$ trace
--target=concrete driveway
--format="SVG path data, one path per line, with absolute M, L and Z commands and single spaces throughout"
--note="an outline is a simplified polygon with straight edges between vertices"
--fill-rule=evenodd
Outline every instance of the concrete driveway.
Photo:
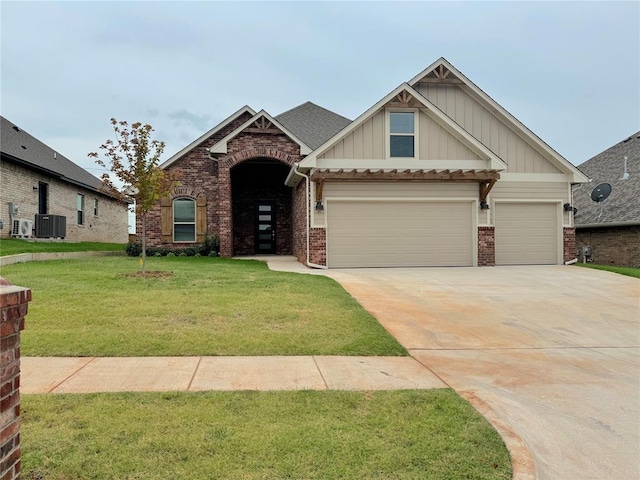
M 501 434 L 512 429 L 524 442 L 533 456 L 537 478 L 551 480 L 622 479 L 637 480 L 640 475 L 640 280 L 611 273 L 569 266 L 530 266 L 526 267 L 362 269 L 331 270 L 325 273 L 338 281 L 400 341 L 420 362 L 463 396 L 470 399 L 495 424 L 502 423 Z

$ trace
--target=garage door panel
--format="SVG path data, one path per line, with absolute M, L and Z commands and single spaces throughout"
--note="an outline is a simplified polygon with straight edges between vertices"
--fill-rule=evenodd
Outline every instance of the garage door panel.
M 327 208 L 328 263 L 330 268 L 368 266 L 374 267 L 395 266 L 473 266 L 472 202 L 348 201 L 329 201 Z
M 558 209 L 555 203 L 500 203 L 495 204 L 495 248 L 497 265 L 548 264 L 556 264 L 558 259 Z

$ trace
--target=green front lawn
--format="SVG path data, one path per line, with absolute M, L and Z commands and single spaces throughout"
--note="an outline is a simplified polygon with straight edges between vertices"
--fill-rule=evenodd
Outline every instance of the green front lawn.
M 328 277 L 270 271 L 264 262 L 203 257 L 148 258 L 148 270 L 171 272 L 173 276 L 160 278 L 141 278 L 126 275 L 139 271 L 138 259 L 127 257 L 100 257 L 94 258 L 24 263 L 3 267 L 1 274 L 12 283 L 32 289 L 33 296 L 21 341 L 22 354 L 28 356 L 175 356 L 202 355 L 406 355 L 406 351 L 337 283 Z
M 512 474 L 508 451 L 497 432 L 465 401 L 448 389 L 384 392 L 277 392 L 138 393 L 75 395 L 23 395 L 22 400 L 22 475 L 25 480 L 110 479 L 331 479 L 510 479 Z
M 620 274 L 637 278 L 640 278 L 640 268 L 630 267 L 622 267 L 602 265 L 595 264 L 589 263 L 577 263 L 576 265 L 589 268 L 608 271 Z
M 77 243 L 63 242 L 32 242 L 20 239 L 8 239 L 4 238 L 0 240 L 0 256 L 5 256 L 23 253 L 60 252 L 108 251 L 120 251 L 124 252 L 126 244 L 90 242 L 81 242 Z

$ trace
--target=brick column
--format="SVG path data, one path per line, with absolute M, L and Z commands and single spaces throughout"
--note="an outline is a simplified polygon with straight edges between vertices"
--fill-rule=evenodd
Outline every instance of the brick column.
M 576 244 L 575 227 L 563 227 L 563 253 L 564 262 L 570 261 L 576 259 Z
M 310 229 L 309 233 L 310 237 L 310 246 L 309 259 L 311 263 L 326 266 L 327 262 L 326 255 L 326 229 L 315 227 Z
M 478 266 L 495 266 L 495 227 L 491 226 L 478 226 Z
M 233 230 L 232 207 L 231 176 L 231 170 L 229 166 L 218 164 L 218 193 L 219 203 L 218 207 L 219 211 L 219 228 L 220 256 L 229 258 L 233 256 Z
M 18 480 L 20 476 L 20 439 L 19 435 L 20 425 L 20 399 L 19 395 L 20 375 L 20 331 L 24 329 L 24 321 L 31 296 L 31 290 L 11 285 L 5 280 L 0 277 L 0 422 L 0 480 Z

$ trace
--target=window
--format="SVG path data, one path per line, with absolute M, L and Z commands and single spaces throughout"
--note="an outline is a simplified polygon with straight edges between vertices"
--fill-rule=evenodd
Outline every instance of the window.
M 173 221 L 174 225 L 173 234 L 173 238 L 174 242 L 195 242 L 195 220 L 196 204 L 194 200 L 185 198 L 180 198 L 173 201 Z
M 415 157 L 415 129 L 414 112 L 389 112 L 389 119 L 390 138 L 389 149 L 389 157 Z
M 39 182 L 38 187 L 38 214 L 48 214 L 48 184 L 43 182 Z
M 94 199 L 94 200 L 93 204 L 94 216 L 98 216 L 98 199 Z
M 80 194 L 77 194 L 77 224 L 80 225 L 84 225 L 84 195 Z

